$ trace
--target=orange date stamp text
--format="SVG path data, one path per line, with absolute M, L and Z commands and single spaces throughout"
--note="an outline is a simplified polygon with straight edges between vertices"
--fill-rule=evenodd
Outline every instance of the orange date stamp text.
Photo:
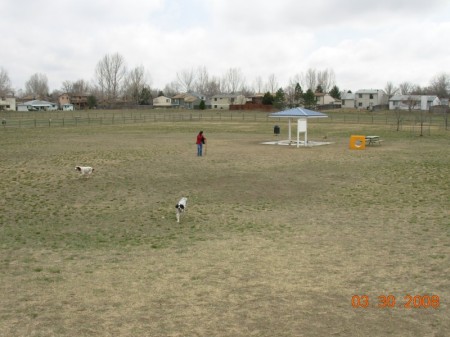
M 353 308 L 393 308 L 416 309 L 438 309 L 440 305 L 440 297 L 437 295 L 412 295 L 408 294 L 404 296 L 399 299 L 395 296 L 390 294 L 388 295 L 379 295 L 374 298 L 367 295 L 353 295 L 351 299 L 351 304 Z

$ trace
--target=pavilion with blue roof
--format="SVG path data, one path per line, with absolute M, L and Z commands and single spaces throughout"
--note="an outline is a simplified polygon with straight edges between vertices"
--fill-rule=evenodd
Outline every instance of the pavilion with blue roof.
M 297 119 L 297 147 L 301 146 L 300 145 L 300 133 L 304 133 L 304 143 L 303 141 L 304 146 L 308 146 L 307 133 L 307 119 L 312 118 L 324 118 L 328 117 L 326 114 L 319 112 L 299 107 L 269 114 L 269 117 L 276 118 L 288 118 L 289 128 L 289 137 L 288 141 L 290 145 L 292 143 L 291 134 L 291 119 Z

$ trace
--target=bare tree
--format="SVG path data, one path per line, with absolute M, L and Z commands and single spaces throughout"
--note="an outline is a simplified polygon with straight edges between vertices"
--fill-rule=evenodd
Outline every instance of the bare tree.
M 190 92 L 192 91 L 195 78 L 195 73 L 193 69 L 185 69 L 177 73 L 177 79 L 180 89 L 185 92 Z
M 394 111 L 396 120 L 396 131 L 400 131 L 400 127 L 403 120 L 403 111 L 398 107 L 396 107 Z
M 172 82 L 166 85 L 163 91 L 165 96 L 168 97 L 172 97 L 179 93 L 180 93 L 180 85 L 178 81 L 172 81 Z
M 239 68 L 230 68 L 225 74 L 223 77 L 223 85 L 222 89 L 229 93 L 233 94 L 238 92 L 241 88 L 245 81 L 242 72 Z
M 79 79 L 73 83 L 72 89 L 74 94 L 85 94 L 89 92 L 90 90 L 90 86 L 88 82 L 82 79 Z
M 74 82 L 66 80 L 67 81 L 63 81 L 61 89 L 62 92 L 70 94 L 84 94 L 90 91 L 90 87 L 88 82 L 82 79 L 80 79 Z
M 12 94 L 11 83 L 9 76 L 7 72 L 4 68 L 0 68 L 0 96 L 5 96 L 11 94 Z
M 318 71 L 317 74 L 317 85 L 321 86 L 324 93 L 328 93 L 335 84 L 335 74 L 333 70 L 331 69 L 324 69 L 326 70 Z
M 145 70 L 144 66 L 138 66 L 131 70 L 125 78 L 124 85 L 126 96 L 131 98 L 136 104 L 139 104 L 141 94 L 144 88 L 148 86 L 145 74 Z
M 449 98 L 450 90 L 450 75 L 445 73 L 444 73 L 437 75 L 431 80 L 430 84 L 430 88 L 433 92 L 436 95 L 440 98 Z
M 399 89 L 396 87 L 394 85 L 391 81 L 388 81 L 386 84 L 385 89 L 384 89 L 389 99 L 397 93 Z
M 103 99 L 107 100 L 110 103 L 114 102 L 119 96 L 121 92 L 123 83 L 126 75 L 126 71 L 125 60 L 120 54 L 116 53 L 112 55 L 105 55 L 98 63 L 96 67 L 96 71 L 95 76 L 98 87 Z
M 268 78 L 268 80 L 266 86 L 266 91 L 271 92 L 269 93 L 273 94 L 279 89 L 278 82 L 276 78 L 275 74 L 270 74 Z
M 262 93 L 263 89 L 263 81 L 261 76 L 257 76 L 254 82 L 254 89 L 256 93 Z
M 407 102 L 409 112 L 410 112 L 414 109 L 420 104 L 420 98 L 418 96 L 410 94 L 407 99 L 406 104 Z
M 202 94 L 207 95 L 205 96 L 210 97 L 218 94 L 222 92 L 220 79 L 216 77 L 212 77 L 208 82 L 205 90 Z
M 294 77 L 289 80 L 289 84 L 288 85 L 285 89 L 285 94 L 286 100 L 288 104 L 290 107 L 294 107 L 299 105 L 299 99 L 297 89 L 300 85 L 299 86 L 300 79 L 299 75 L 295 75 Z
M 67 80 L 62 82 L 61 91 L 64 93 L 69 93 L 69 94 L 73 92 L 73 82 Z
M 244 83 L 241 87 L 240 92 L 243 96 L 247 97 L 252 95 L 254 94 L 254 90 L 250 87 L 248 86 Z M 244 103 L 241 104 L 245 104 L 245 101 Z
M 316 71 L 315 69 L 309 68 L 303 76 L 303 81 L 304 87 L 313 91 L 314 92 L 317 86 Z
M 47 97 L 49 94 L 48 80 L 46 75 L 44 74 L 37 73 L 33 75 L 32 75 L 29 80 L 25 83 L 25 87 L 26 95 L 32 95 L 36 98 L 42 98 L 40 99 Z
M 194 85 L 194 89 L 197 93 L 201 94 L 205 94 L 207 90 L 209 79 L 209 74 L 207 68 L 204 66 L 202 66 L 197 68 L 197 72 L 196 79 Z
M 403 82 L 399 84 L 399 90 L 402 96 L 403 95 L 409 95 L 412 91 L 414 86 L 413 85 L 411 82 Z

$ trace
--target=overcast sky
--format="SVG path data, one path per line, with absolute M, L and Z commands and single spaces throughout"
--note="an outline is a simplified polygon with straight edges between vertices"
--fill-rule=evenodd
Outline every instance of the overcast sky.
M 229 68 L 240 68 L 249 86 L 253 86 L 255 78 L 259 76 L 265 81 L 274 73 L 280 86 L 286 86 L 291 78 L 311 68 L 319 70 L 332 69 L 336 76 L 336 83 L 340 89 L 353 90 L 375 88 L 383 89 L 388 80 L 396 84 L 407 81 L 424 86 L 436 75 L 443 72 L 450 74 L 450 0 L 379 0 L 375 1 L 347 0 L 125 0 L 0 0 L 0 19 L 1 41 L 0 66 L 6 70 L 15 89 L 24 89 L 26 81 L 35 73 L 45 74 L 48 78 L 50 90 L 61 89 L 62 81 L 93 80 L 96 65 L 104 55 L 118 53 L 124 57 L 128 69 L 143 65 L 150 75 L 152 88 L 162 88 L 176 79 L 177 71 L 205 66 L 210 75 L 221 77 Z

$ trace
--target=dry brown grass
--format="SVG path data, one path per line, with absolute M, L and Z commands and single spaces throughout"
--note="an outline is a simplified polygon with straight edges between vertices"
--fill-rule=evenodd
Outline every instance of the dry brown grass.
M 445 336 L 450 330 L 448 303 L 450 266 L 449 260 L 450 140 L 445 131 L 426 137 L 380 130 L 375 126 L 310 124 L 310 137 L 319 139 L 325 135 L 332 145 L 310 148 L 259 145 L 261 141 L 272 139 L 272 124 L 261 122 L 204 122 L 200 123 L 161 123 L 73 128 L 13 130 L 1 132 L 0 188 L 2 195 L 0 221 L 0 336 L 361 336 Z M 440 295 L 440 308 L 377 308 L 378 295 L 395 295 L 400 306 L 406 295 Z M 348 136 L 353 133 L 381 134 L 385 140 L 384 145 L 361 151 L 348 151 Z M 200 128 L 208 138 L 207 156 L 197 159 L 194 138 Z M 175 220 L 174 205 L 181 196 L 188 196 L 189 210 L 179 225 Z M 93 177 L 82 180 L 73 169 L 77 164 L 92 165 L 97 169 Z M 352 295 L 370 295 L 371 307 L 356 309 L 351 306 Z

